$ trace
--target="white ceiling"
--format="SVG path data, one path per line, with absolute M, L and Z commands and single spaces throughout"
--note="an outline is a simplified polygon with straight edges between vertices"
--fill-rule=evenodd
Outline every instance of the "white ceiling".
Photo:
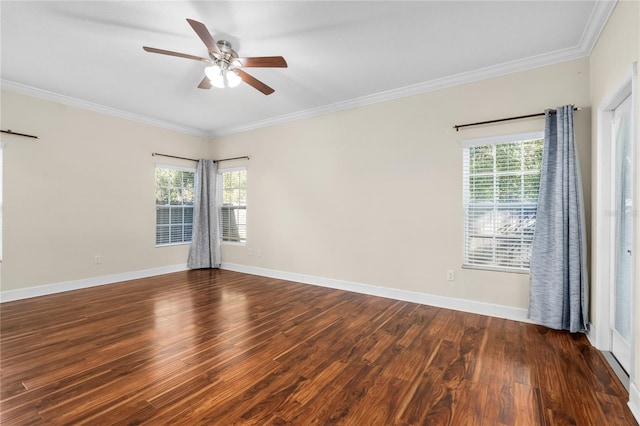
M 431 90 L 588 55 L 616 2 L 602 1 L 262 1 L 256 2 L 234 1 L 4 1 L 0 2 L 1 24 L 1 76 L 4 88 L 205 136 L 219 135 Z M 229 40 L 241 56 L 284 56 L 290 67 L 282 69 L 244 69 L 276 90 L 268 97 L 246 84 L 232 89 L 198 89 L 206 63 L 144 52 L 143 45 L 207 57 L 207 49 L 186 21 L 186 17 L 205 23 L 216 40 Z

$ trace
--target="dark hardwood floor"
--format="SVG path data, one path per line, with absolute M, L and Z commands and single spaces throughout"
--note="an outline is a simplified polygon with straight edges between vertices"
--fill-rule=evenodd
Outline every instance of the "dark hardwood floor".
M 78 424 L 103 425 L 131 424 L 170 425 L 284 424 L 407 425 L 636 425 L 626 402 L 629 397 L 600 354 L 583 335 L 554 331 L 533 325 L 226 271 L 196 270 L 1 304 L 1 425 Z

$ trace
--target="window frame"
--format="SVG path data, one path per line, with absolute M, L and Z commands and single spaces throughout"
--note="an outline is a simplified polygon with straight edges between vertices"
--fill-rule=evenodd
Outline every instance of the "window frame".
M 469 148 L 484 146 L 495 146 L 513 143 L 524 143 L 529 141 L 542 140 L 544 149 L 544 131 L 536 131 L 534 132 L 520 133 L 463 140 L 461 143 L 463 150 L 462 195 L 463 223 L 463 263 L 462 268 L 484 270 L 499 272 L 526 274 L 530 274 L 530 267 L 513 267 L 497 264 L 495 250 L 492 254 L 490 263 L 483 264 L 470 262 L 468 250 L 469 248 L 469 231 L 471 226 L 469 220 L 469 211 L 470 203 L 468 199 L 470 192 Z M 523 197 L 513 205 L 520 205 L 524 209 L 525 204 L 535 204 L 537 210 L 537 205 L 538 197 L 536 197 L 535 202 L 525 202 Z M 491 202 L 494 210 L 500 210 L 500 203 L 495 193 Z M 523 170 L 522 165 L 518 171 L 520 177 L 530 173 L 530 170 Z M 492 176 L 499 176 L 501 171 L 496 170 L 496 162 L 493 167 Z M 522 242 L 524 239 L 524 232 L 520 236 L 521 244 L 517 247 L 522 247 Z M 538 170 L 538 175 L 542 170 Z
M 158 169 L 167 169 L 193 173 L 194 179 L 194 203 L 190 205 L 188 204 L 184 204 L 184 199 L 180 205 L 183 209 L 183 213 L 185 207 L 190 207 L 195 210 L 195 203 L 197 179 L 196 168 L 194 167 L 190 167 L 162 164 L 156 164 L 154 170 L 154 186 L 156 191 L 158 188 L 156 174 Z M 156 218 L 154 227 L 156 232 L 155 245 L 156 248 L 166 247 L 191 244 L 193 239 L 193 233 L 189 241 L 184 240 L 179 242 L 159 243 L 157 238 L 158 222 L 158 207 L 162 207 L 166 205 L 158 205 L 156 197 L 155 206 Z M 183 227 L 185 226 L 184 218 L 181 223 Z M 193 225 L 193 214 L 191 224 Z M 167 206 L 171 207 L 170 202 Z M 180 188 L 184 189 L 184 185 Z
M 222 214 L 223 204 L 223 194 L 224 190 L 223 185 L 224 174 L 226 173 L 238 171 L 244 171 L 245 175 L 245 179 L 248 183 L 248 172 L 246 166 L 237 166 L 239 167 L 219 168 L 217 171 L 217 190 L 218 218 L 219 238 L 220 244 L 227 245 L 245 246 L 247 244 L 248 236 L 248 222 L 246 214 L 247 210 L 247 188 L 244 189 L 244 196 L 245 202 L 243 206 L 242 206 L 245 212 L 244 233 L 244 240 L 237 241 L 229 240 L 225 240 L 224 238 Z

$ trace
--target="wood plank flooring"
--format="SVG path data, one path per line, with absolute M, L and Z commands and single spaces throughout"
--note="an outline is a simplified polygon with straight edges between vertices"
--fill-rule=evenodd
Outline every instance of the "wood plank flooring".
M 600 354 L 582 335 L 554 331 L 533 325 L 227 271 L 196 270 L 1 304 L 1 392 L 0 421 L 2 425 L 118 425 L 122 424 L 221 425 L 234 424 L 283 425 L 333 424 L 356 425 L 636 425 L 626 403 L 629 397 Z

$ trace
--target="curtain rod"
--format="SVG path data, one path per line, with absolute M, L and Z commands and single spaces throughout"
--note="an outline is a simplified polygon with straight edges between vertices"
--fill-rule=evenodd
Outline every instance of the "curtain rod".
M 541 113 L 532 114 L 505 118 L 492 120 L 472 123 L 465 124 L 459 125 L 455 125 L 453 126 L 458 132 L 460 128 L 481 125 L 514 120 L 521 119 L 536 117 L 545 115 L 545 111 Z M 574 107 L 574 111 L 579 111 L 582 109 Z M 553 115 L 555 112 L 553 109 L 550 113 Z
M 25 137 L 37 139 L 39 139 L 39 137 L 33 135 L 15 132 L 11 131 L 13 130 L 7 129 L 9 130 L 0 130 L 1 133 L 5 133 L 7 134 Z
M 151 156 L 161 156 L 171 158 L 179 159 L 197 162 L 200 160 L 190 158 L 171 155 L 153 152 Z M 239 159 L 250 159 L 249 156 L 240 156 L 238 157 L 228 158 L 217 160 L 213 160 L 214 162 L 218 162 L 234 160 Z

